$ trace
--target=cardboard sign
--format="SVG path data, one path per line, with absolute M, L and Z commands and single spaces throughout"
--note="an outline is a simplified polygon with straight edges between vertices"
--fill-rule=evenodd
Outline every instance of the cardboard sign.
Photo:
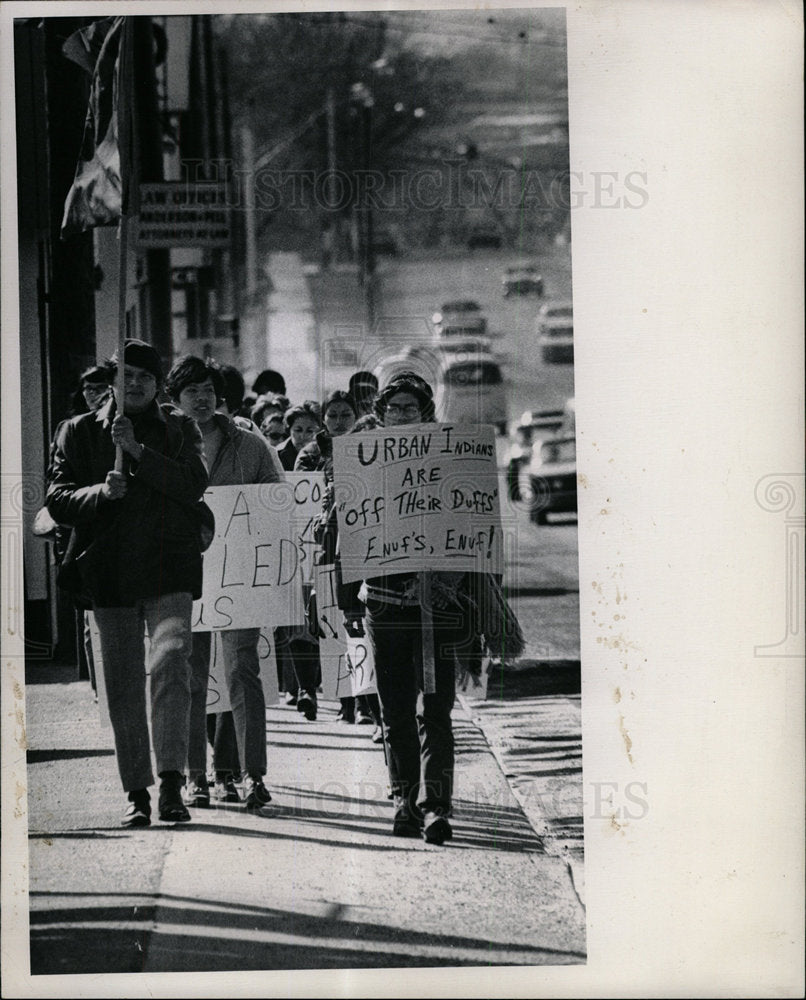
M 216 530 L 214 540 L 205 555 L 202 599 L 194 602 L 192 623 L 193 631 L 213 631 L 255 627 L 271 629 L 278 625 L 300 625 L 304 623 L 303 584 L 312 580 L 316 546 L 312 534 L 313 520 L 322 509 L 323 473 L 288 473 L 286 481 L 278 483 L 211 487 L 203 497 L 215 514 Z
M 394 427 L 334 438 L 334 481 L 343 580 L 347 582 L 390 574 L 432 570 L 503 573 L 503 539 L 500 514 L 499 483 L 493 427 L 460 427 L 450 424 L 423 424 Z
M 326 635 L 319 642 L 323 699 L 330 700 L 376 692 L 374 662 L 371 645 L 366 637 L 358 638 L 347 636 L 343 624 L 343 615 L 338 607 L 336 598 L 335 569 L 334 565 L 319 565 L 317 569 L 316 584 L 317 610 L 320 626 Z

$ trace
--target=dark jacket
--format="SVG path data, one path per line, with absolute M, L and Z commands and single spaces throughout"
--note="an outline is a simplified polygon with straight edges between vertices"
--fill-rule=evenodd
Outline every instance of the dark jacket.
M 208 484 L 200 431 L 193 420 L 154 403 L 146 413 L 133 419 L 135 438 L 145 447 L 139 464 L 124 452 L 124 473 L 128 478 L 127 494 L 122 499 L 111 501 L 101 494 L 106 475 L 114 466 L 116 449 L 111 437 L 111 423 L 115 416 L 115 403 L 113 399 L 99 411 L 74 418 L 63 424 L 56 439 L 46 502 L 50 514 L 58 522 L 75 528 L 61 568 L 59 584 L 88 598 L 95 607 L 133 606 L 138 600 L 176 592 L 190 592 L 195 599 L 201 595 L 202 565 L 200 534 L 201 498 Z
M 333 445 L 332 438 L 327 430 L 321 430 L 316 434 L 315 439 L 298 452 L 294 467 L 294 471 L 324 471 L 326 484 L 332 481 L 333 457 Z
M 290 436 L 286 441 L 277 448 L 277 454 L 285 471 L 294 471 L 296 462 L 299 452 L 295 446 Z M 302 470 L 305 471 L 314 471 L 312 470 Z

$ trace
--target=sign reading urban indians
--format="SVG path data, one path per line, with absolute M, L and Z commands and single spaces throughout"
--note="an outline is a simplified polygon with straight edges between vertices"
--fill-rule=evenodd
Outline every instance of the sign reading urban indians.
M 135 239 L 139 246 L 155 248 L 186 247 L 226 247 L 230 245 L 231 233 L 230 210 L 226 185 L 212 182 L 187 183 L 183 182 L 161 182 L 140 184 L 140 208 Z
M 314 558 L 313 520 L 322 507 L 323 479 L 322 473 L 286 473 L 286 481 L 278 483 L 210 487 L 203 498 L 215 515 L 216 528 L 213 542 L 204 554 L 203 590 L 201 599 L 193 603 L 193 631 L 212 631 L 282 625 L 300 625 L 304 623 L 303 583 L 312 581 Z
M 372 649 L 367 637 L 352 637 L 347 635 L 343 623 L 343 614 L 337 605 L 335 565 L 322 564 L 316 567 L 317 614 L 320 628 L 323 634 L 319 641 L 323 699 L 331 700 L 376 692 L 374 660 Z
M 500 516 L 499 483 L 493 427 L 461 427 L 448 423 L 400 426 L 334 438 L 334 481 L 343 581 L 348 582 L 389 574 L 433 570 L 503 573 L 503 539 Z

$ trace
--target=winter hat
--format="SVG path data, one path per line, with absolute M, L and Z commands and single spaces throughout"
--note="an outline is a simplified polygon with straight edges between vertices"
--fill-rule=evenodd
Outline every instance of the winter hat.
M 154 347 L 140 340 L 134 339 L 126 339 L 124 346 L 124 359 L 125 363 L 141 368 L 151 373 L 159 384 L 162 380 L 162 366 L 160 356 Z M 118 354 L 116 351 L 111 360 L 116 370 L 118 361 Z
M 389 401 L 396 394 L 405 392 L 415 396 L 420 401 L 422 421 L 427 422 L 434 420 L 435 412 L 432 389 L 426 381 L 412 371 L 404 371 L 393 377 L 379 393 L 375 401 L 375 412 L 379 419 L 383 422 Z

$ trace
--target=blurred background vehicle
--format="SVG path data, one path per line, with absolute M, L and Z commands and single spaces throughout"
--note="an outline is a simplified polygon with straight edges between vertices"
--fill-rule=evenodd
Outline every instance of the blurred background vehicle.
M 439 311 L 435 312 L 432 317 L 436 337 L 447 337 L 460 336 L 469 337 L 486 335 L 488 324 L 487 319 L 478 303 L 473 300 L 456 300 L 443 303 Z
M 506 432 L 508 406 L 505 380 L 499 364 L 486 354 L 476 354 L 461 358 L 446 357 L 443 362 L 435 395 L 437 418 L 442 421 L 470 424 L 493 424 L 500 435 Z
M 573 307 L 570 301 L 559 300 L 541 305 L 537 317 L 537 334 L 542 357 L 545 362 L 552 363 L 556 362 L 571 363 L 574 357 L 573 346 Z
M 534 262 L 522 261 L 506 267 L 502 280 L 503 294 L 505 298 L 514 295 L 525 295 L 534 294 L 541 297 L 544 292 L 544 283 L 538 267 Z
M 520 482 L 521 471 L 528 463 L 531 457 L 534 439 L 555 432 L 563 423 L 564 409 L 526 410 L 510 430 L 510 443 L 505 456 L 506 481 L 510 499 L 514 501 L 521 499 Z
M 528 464 L 522 467 L 519 488 L 521 499 L 528 499 L 530 503 L 530 521 L 539 525 L 548 524 L 548 514 L 577 512 L 577 485 L 575 419 L 575 401 L 572 397 L 566 401 L 560 426 L 544 439 L 534 439 Z

